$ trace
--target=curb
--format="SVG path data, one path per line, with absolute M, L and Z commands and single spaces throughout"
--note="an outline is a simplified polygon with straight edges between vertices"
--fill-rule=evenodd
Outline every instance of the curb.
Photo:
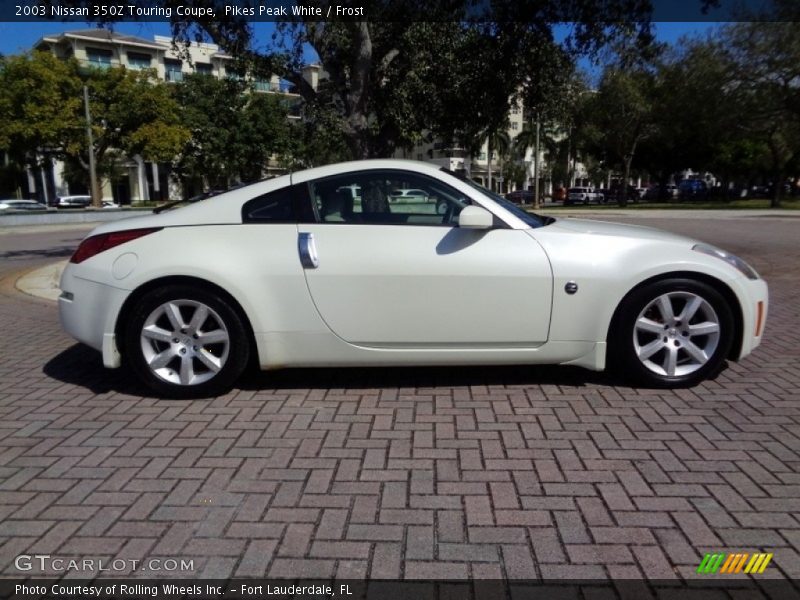
M 15 283 L 15 288 L 19 291 L 28 295 L 52 301 L 56 301 L 60 294 L 59 283 L 61 275 L 69 260 L 63 260 L 31 271 L 21 276 Z

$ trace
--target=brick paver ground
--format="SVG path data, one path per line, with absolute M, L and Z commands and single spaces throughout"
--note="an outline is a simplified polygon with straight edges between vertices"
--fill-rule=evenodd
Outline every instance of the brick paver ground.
M 54 305 L 16 294 L 5 280 L 0 301 L 0 572 L 15 575 L 14 558 L 21 554 L 48 554 L 69 559 L 193 559 L 193 569 L 180 575 L 210 577 L 240 575 L 408 578 L 691 578 L 705 551 L 773 551 L 774 560 L 763 576 L 800 578 L 800 321 L 798 317 L 800 219 L 745 219 L 722 221 L 658 220 L 652 224 L 706 239 L 744 255 L 769 279 L 772 305 L 764 344 L 754 355 L 695 389 L 669 391 L 634 389 L 587 370 L 549 367 L 304 370 L 249 375 L 240 389 L 210 401 L 166 401 L 149 397 L 121 371 L 104 371 L 99 356 L 61 334 Z

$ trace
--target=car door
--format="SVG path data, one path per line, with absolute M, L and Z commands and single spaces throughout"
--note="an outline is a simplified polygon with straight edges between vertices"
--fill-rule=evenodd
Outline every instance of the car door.
M 359 171 L 307 182 L 305 189 L 317 221 L 298 225 L 298 250 L 311 297 L 322 319 L 336 335 L 353 344 L 380 347 L 522 347 L 539 345 L 547 340 L 552 296 L 552 277 L 549 262 L 542 248 L 523 229 L 513 229 L 498 221 L 492 230 L 458 229 L 456 216 L 464 206 L 473 202 L 469 196 L 434 178 L 411 172 L 392 170 Z M 423 189 L 432 202 L 409 206 L 389 203 L 391 190 L 412 188 Z M 341 191 L 360 188 L 360 202 L 354 204 L 352 196 Z M 449 209 L 440 215 L 436 205 L 446 202 Z

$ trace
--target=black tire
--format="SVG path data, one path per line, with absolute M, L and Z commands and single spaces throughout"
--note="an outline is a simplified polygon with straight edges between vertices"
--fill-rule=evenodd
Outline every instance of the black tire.
M 143 383 L 161 397 L 181 399 L 211 397 L 227 392 L 249 364 L 250 348 L 248 335 L 241 318 L 227 300 L 211 290 L 189 285 L 169 285 L 146 293 L 133 307 L 124 330 L 123 357 L 127 365 Z M 217 326 L 217 330 L 226 329 L 227 342 L 218 344 L 209 343 L 207 354 L 216 359 L 223 358 L 216 373 L 206 368 L 200 359 L 192 359 L 193 368 L 200 370 L 198 378 L 209 377 L 197 383 L 184 384 L 169 381 L 154 373 L 144 355 L 144 345 L 152 343 L 153 353 L 173 347 L 170 342 L 158 341 L 142 343 L 142 331 L 147 321 L 159 308 L 169 302 L 182 303 L 190 302 L 202 304 L 209 309 L 209 328 Z M 181 364 L 182 357 L 177 354 L 161 371 L 173 372 L 175 363 Z M 191 343 L 191 330 L 187 330 L 186 342 Z M 159 323 L 165 325 L 164 316 Z M 224 352 L 218 350 L 222 347 L 227 347 Z M 214 356 L 217 351 L 221 357 Z
M 735 323 L 731 308 L 723 296 L 713 286 L 700 281 L 684 278 L 672 278 L 658 281 L 636 288 L 624 298 L 615 314 L 608 337 L 608 353 L 607 360 L 609 368 L 625 379 L 630 379 L 646 387 L 663 388 L 689 387 L 716 376 L 723 367 L 733 342 Z M 682 334 L 689 324 L 666 327 L 664 334 L 638 331 L 635 326 L 640 315 L 658 298 L 666 294 L 671 294 L 675 317 L 679 318 L 682 310 L 680 306 L 683 295 L 699 297 L 709 305 L 716 317 L 719 331 L 715 347 L 704 364 L 692 358 L 686 348 L 681 349 Z M 647 342 L 656 344 L 660 338 L 664 347 L 653 355 L 649 365 L 638 357 L 636 345 L 644 352 Z M 667 353 L 672 351 L 672 343 L 677 347 L 674 351 L 679 360 L 675 375 L 668 375 L 666 367 Z M 713 347 L 713 335 L 687 338 Z M 699 363 L 694 371 L 683 373 L 677 373 L 681 368 L 688 370 L 694 367 L 693 361 Z M 652 369 L 660 367 L 664 370 L 660 374 Z M 703 318 L 702 313 L 689 321 Z M 698 312 L 707 310 L 701 307 Z M 705 322 L 712 321 L 707 317 Z

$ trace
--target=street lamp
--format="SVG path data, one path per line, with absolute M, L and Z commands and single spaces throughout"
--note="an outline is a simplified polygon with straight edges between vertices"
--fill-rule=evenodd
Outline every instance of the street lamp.
M 91 115 L 89 104 L 88 87 L 84 85 L 83 89 L 87 137 L 89 161 L 90 188 L 90 193 L 92 200 L 92 205 L 97 208 L 101 207 L 101 199 L 98 194 L 97 183 L 97 179 L 93 139 Z

